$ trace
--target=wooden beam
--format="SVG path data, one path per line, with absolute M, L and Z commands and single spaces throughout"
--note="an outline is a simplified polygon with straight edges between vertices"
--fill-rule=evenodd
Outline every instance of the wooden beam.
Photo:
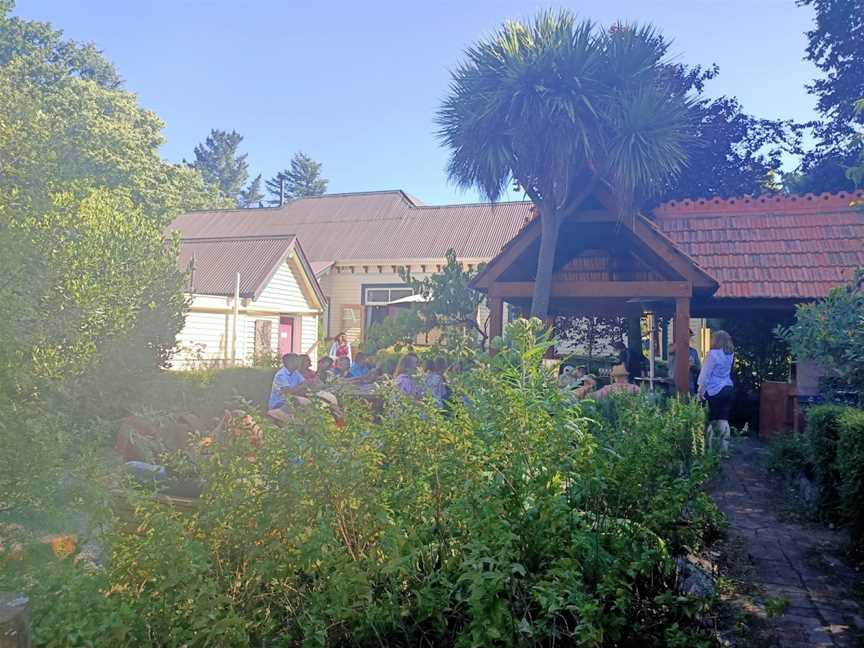
M 684 281 L 555 281 L 552 285 L 551 297 L 568 298 L 667 298 L 690 297 L 692 293 L 691 283 Z M 489 286 L 490 297 L 509 298 L 532 297 L 534 282 L 497 282 Z
M 674 338 L 675 362 L 674 372 L 676 385 L 679 395 L 689 394 L 689 334 L 690 302 L 689 298 L 677 298 L 674 325 Z
M 636 218 L 634 227 L 631 231 L 674 270 L 690 281 L 696 286 L 701 288 L 716 289 L 718 284 L 697 269 L 689 259 L 677 250 L 673 242 L 649 225 L 644 217 L 640 215 Z
M 489 319 L 489 339 L 503 335 L 503 301 L 501 298 L 491 297 L 488 301 L 488 307 L 490 312 Z
M 502 273 L 508 269 L 529 246 L 540 238 L 539 218 L 535 218 L 532 222 L 527 224 L 498 256 L 494 257 L 489 263 L 479 274 L 472 283 L 472 287 L 476 289 L 488 288 Z

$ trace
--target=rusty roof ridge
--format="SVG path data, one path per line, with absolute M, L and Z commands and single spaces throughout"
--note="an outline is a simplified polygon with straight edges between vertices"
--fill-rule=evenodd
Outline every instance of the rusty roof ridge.
M 226 242 L 230 241 L 232 242 L 248 240 L 250 241 L 267 240 L 290 240 L 296 238 L 296 234 L 273 234 L 271 235 L 233 235 L 211 236 L 181 236 L 179 239 L 185 243 Z
M 232 212 L 241 213 L 245 213 L 259 211 L 278 211 L 283 209 L 287 206 L 301 201 L 310 200 L 369 195 L 396 194 L 400 195 L 406 202 L 415 207 L 422 207 L 426 205 L 423 202 L 401 189 L 388 189 L 384 190 L 373 190 L 350 192 L 329 193 L 318 196 L 307 196 L 285 201 L 283 205 L 271 206 L 253 207 L 207 208 L 186 210 L 182 214 L 207 213 L 223 212 L 228 213 Z
M 480 201 L 468 203 L 454 203 L 438 205 L 421 205 L 417 207 L 417 210 L 425 210 L 444 209 L 466 207 L 491 206 L 492 207 L 508 205 L 522 205 L 533 206 L 533 202 L 529 200 L 514 200 L 512 201 L 497 201 L 493 202 L 487 201 Z
M 773 206 L 794 206 L 796 211 L 808 211 L 818 212 L 826 209 L 839 210 L 850 210 L 855 208 L 854 201 L 864 200 L 864 190 L 850 191 L 799 194 L 771 194 L 747 195 L 723 198 L 688 198 L 668 201 L 657 206 L 652 210 L 655 215 L 660 216 L 727 213 L 735 213 L 747 211 L 762 211 Z

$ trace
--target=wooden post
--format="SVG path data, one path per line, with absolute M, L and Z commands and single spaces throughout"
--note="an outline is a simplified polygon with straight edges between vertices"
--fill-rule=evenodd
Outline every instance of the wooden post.
M 641 376 L 643 353 L 642 349 L 641 322 L 642 312 L 640 307 L 639 316 L 627 317 L 627 336 L 629 356 L 629 364 L 626 368 L 630 376 L 630 382 L 636 383 L 635 378 Z
M 677 298 L 676 303 L 674 326 L 674 340 L 675 362 L 674 373 L 677 390 L 680 395 L 689 394 L 689 334 L 690 302 L 689 298 Z
M 0 592 L 0 648 L 31 648 L 30 623 L 31 612 L 29 598 L 21 593 Z
M 488 307 L 490 312 L 489 319 L 489 328 L 488 333 L 490 342 L 495 337 L 501 336 L 503 333 L 503 300 L 500 298 L 493 298 L 488 298 Z

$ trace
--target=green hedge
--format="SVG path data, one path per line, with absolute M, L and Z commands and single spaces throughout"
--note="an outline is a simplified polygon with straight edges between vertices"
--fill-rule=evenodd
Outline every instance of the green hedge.
M 847 408 L 836 405 L 827 404 L 814 407 L 807 412 L 805 434 L 808 442 L 810 459 L 816 481 L 821 491 L 821 507 L 829 514 L 836 511 L 839 501 L 838 491 L 840 479 L 837 463 L 837 445 L 839 434 L 839 420 Z
M 848 408 L 839 418 L 839 438 L 837 444 L 837 467 L 840 479 L 839 491 L 841 510 L 850 527 L 854 543 L 861 544 L 864 540 L 864 410 Z

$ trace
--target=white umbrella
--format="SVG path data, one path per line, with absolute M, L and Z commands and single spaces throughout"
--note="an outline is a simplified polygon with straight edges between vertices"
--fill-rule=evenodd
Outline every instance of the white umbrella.
M 388 305 L 395 305 L 415 303 L 425 303 L 429 301 L 420 294 L 414 294 L 389 302 L 388 301 Z

